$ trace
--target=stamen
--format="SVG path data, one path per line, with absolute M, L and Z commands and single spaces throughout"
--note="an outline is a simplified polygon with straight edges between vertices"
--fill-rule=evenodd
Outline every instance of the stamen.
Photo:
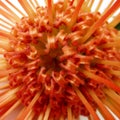
M 0 2 L 1 6 L 5 9 L 7 10 L 5 11 L 11 12 L 7 14 L 11 14 L 15 20 L 19 22 L 20 20 L 21 19 L 17 16 L 18 15 L 14 13 L 16 12 L 14 12 L 1 1 Z
M 17 120 L 17 118 L 21 117 L 21 116 L 24 112 L 26 109 L 26 105 L 25 108 L 24 106 L 18 115 L 16 119 Z
M 2 55 L 6 53 L 6 51 L 2 48 L 0 48 L 0 55 Z
M 33 10 L 30 6 L 28 2 L 25 0 L 18 0 L 21 5 L 26 12 L 29 16 L 31 20 L 33 19 L 35 14 Z
M 5 11 L 5 10 L 0 8 L 0 11 L 2 15 L 10 21 L 14 23 L 17 21 L 21 20 L 13 16 L 9 13 Z
M 10 33 L 6 31 L 0 30 L 0 36 L 11 39 L 15 40 L 14 39 L 14 38 Z
M 31 0 L 30 1 L 30 2 L 32 6 L 34 9 L 35 10 L 36 10 L 36 6 L 35 6 L 33 1 Z
M 120 97 L 117 93 L 112 90 L 108 89 L 104 89 L 104 92 L 114 101 L 119 105 L 120 105 L 120 101 L 119 103 L 120 100 Z
M 120 47 L 120 41 L 118 40 L 115 41 L 111 43 L 105 43 L 105 44 L 100 46 L 100 48 L 108 48 L 112 47 L 113 48 L 114 47 L 119 49 Z
M 118 70 L 109 70 L 109 73 L 114 74 L 112 75 L 120 76 L 120 71 Z
M 107 65 L 115 66 L 120 67 L 120 62 L 119 61 L 115 61 L 105 60 L 95 60 L 95 63 Z
M 117 84 L 120 88 L 120 79 L 119 75 L 120 77 L 120 73 L 116 78 L 113 79 L 116 85 Z
M 11 48 L 11 46 L 8 40 L 6 40 L 2 39 L 1 41 L 0 39 L 0 47 L 1 47 L 7 51 L 13 50 Z
M 9 109 L 14 103 L 15 102 L 17 101 L 15 100 L 12 101 L 8 103 L 10 104 L 6 104 L 1 108 L 0 109 L 0 115 L 1 117 L 4 113 L 5 115 L 5 112 L 9 110 Z
M 42 91 L 40 91 L 40 93 L 37 93 L 27 108 L 21 113 L 19 115 L 16 119 L 17 120 L 21 120 L 25 119 L 26 115 L 27 116 L 31 109 L 34 105 L 36 101 L 37 101 Z
M 19 13 L 23 16 L 25 16 L 25 14 L 21 11 L 9 1 L 7 0 L 5 1 L 10 5 Z
M 6 61 L 0 61 L 0 70 L 4 70 L 8 68 L 8 63 L 7 65 Z
M 79 90 L 79 89 L 73 86 L 73 88 L 82 102 L 89 112 L 90 114 L 91 112 L 91 114 L 95 120 L 99 120 L 98 116 L 97 115 L 90 104 L 89 103 L 84 96 Z
M 2 78 L 6 76 L 8 76 L 9 73 L 5 72 L 7 71 L 0 70 L 0 78 Z
M 0 78 L 0 82 L 6 82 L 8 79 L 8 77 L 6 76 L 2 78 Z
M 5 85 L 0 86 L 0 90 L 4 89 L 2 90 L 7 89 L 9 88 L 9 84 L 5 84 Z
M 104 10 L 105 11 L 101 14 L 105 14 L 109 8 L 110 8 L 114 1 L 112 0 L 110 2 Z
M 17 101 L 15 102 L 17 103 L 15 103 L 9 108 L 7 112 L 6 112 L 1 116 L 1 120 L 4 120 L 6 116 L 8 116 L 15 108 L 16 110 L 16 106 L 17 108 L 19 104 L 20 106 L 21 101 L 19 100 Z
M 88 90 L 90 94 L 99 107 L 102 112 L 102 116 L 103 114 L 106 120 L 107 119 L 114 120 L 114 118 L 111 114 L 105 107 L 104 105 L 94 92 L 92 90 Z
M 103 1 L 104 0 L 99 0 L 99 4 L 98 2 L 96 9 L 95 8 L 94 12 L 98 12 L 100 7 L 101 7 L 101 5 Z
M 43 120 L 43 116 L 44 116 L 43 112 L 41 113 L 40 114 L 37 120 Z
M 64 11 L 66 9 L 68 4 L 68 0 L 64 0 Z
M 79 0 L 79 2 L 75 9 L 75 10 L 70 21 L 68 25 L 69 28 L 71 28 L 74 24 L 75 23 L 78 16 L 78 14 L 81 8 L 84 1 L 85 0 Z
M 12 29 L 10 27 L 5 25 L 6 24 L 0 24 L 1 27 L 6 29 L 10 31 Z
M 1 97 L 0 100 L 0 109 L 1 109 L 5 106 L 10 104 L 11 102 L 15 101 L 17 97 L 16 96 L 15 94 L 11 94 L 11 96 L 6 95 L 5 97 L 7 98 L 1 100 Z M 3 96 L 2 95 L 2 97 L 3 97 Z
M 108 25 L 108 26 L 113 27 L 115 27 L 120 21 L 120 14 L 119 14 L 117 15 L 113 18 L 113 19 Z
M 81 71 L 85 74 L 83 75 L 85 75 L 90 78 L 94 80 L 99 83 L 102 83 L 111 88 L 115 90 L 115 91 L 120 93 L 120 87 L 119 87 L 116 85 L 110 80 L 108 80 L 99 76 L 92 73 L 88 71 L 84 70 Z
M 15 72 L 17 70 L 14 69 L 10 70 L 12 69 L 7 70 L 7 69 L 3 70 L 0 70 L 0 78 L 2 78 L 9 75 L 11 73 Z
M 9 22 L 1 18 L 0 19 L 3 23 L 5 23 L 11 27 L 14 25 Z
M 31 117 L 32 110 L 32 108 L 26 116 L 24 120 L 29 120 L 30 115 Z
M 68 106 L 67 109 L 68 116 L 68 120 L 73 120 L 72 117 L 72 112 L 71 107 Z
M 81 10 L 85 11 L 83 12 L 88 12 L 88 7 L 89 1 L 87 0 L 85 0 L 82 6 Z
M 114 107 L 112 103 L 110 103 L 107 99 L 103 99 L 105 100 L 102 100 L 105 105 L 116 115 L 120 118 L 120 112 Z
M 33 119 L 35 115 L 33 111 L 31 110 L 32 111 L 28 118 L 28 119 L 25 120 L 33 120 Z
M 91 115 L 89 115 L 88 118 L 88 120 L 93 120 Z
M 35 3 L 38 8 L 39 4 L 37 0 L 34 0 Z
M 16 120 L 30 120 L 34 119 L 43 120 L 55 120 L 53 119 L 63 120 L 67 119 L 70 120 L 79 119 L 79 115 L 84 115 L 90 119 L 100 120 L 96 112 L 98 108 L 105 117 L 105 119 L 114 119 L 104 104 L 108 104 L 113 111 L 117 116 L 120 112 L 119 107 L 120 95 L 119 97 L 120 89 L 120 76 L 119 71 L 120 65 L 119 58 L 120 40 L 119 42 L 120 32 L 111 27 L 114 25 L 109 26 L 109 23 L 105 22 L 120 5 L 120 0 L 112 1 L 108 6 L 110 7 L 105 14 L 99 14 L 99 9 L 103 1 L 104 0 L 100 0 L 95 11 L 91 13 L 92 9 L 91 8 L 94 0 L 62 0 L 54 4 L 54 0 L 46 0 L 46 6 L 44 7 L 40 6 L 38 0 L 18 0 L 19 3 L 24 10 L 22 13 L 10 0 L 2 1 L 0 2 L 1 8 L 0 8 L 2 15 L 1 21 L 2 21 L 0 33 L 0 56 L 3 56 L 0 59 L 0 115 L 3 119 L 7 116 L 22 103 L 24 108 L 19 112 Z M 116 25 L 120 16 L 117 14 L 115 20 L 110 23 Z M 29 15 L 25 16 L 24 12 L 25 12 Z M 19 16 L 20 15 L 24 16 L 21 19 Z M 59 111 L 53 111 L 59 108 Z M 89 42 L 85 43 L 89 38 Z M 13 13 L 15 9 L 17 12 Z M 16 13 L 20 13 L 18 16 Z M 107 99 L 108 103 L 105 103 Z
M 16 93 L 19 89 L 20 88 L 15 88 L 13 89 L 12 89 L 1 96 L 0 97 L 0 102 L 3 103 L 4 103 L 8 100 L 11 100 L 8 98 L 14 99 L 12 98 L 16 98 L 15 92 Z M 2 105 L 1 103 L 0 106 Z
M 107 99 L 116 109 L 116 111 L 117 109 L 120 114 L 120 112 L 119 105 L 115 102 L 109 97 L 106 97 L 106 101 Z
M 94 2 L 94 0 L 90 0 L 89 3 L 89 4 L 88 8 L 87 8 L 89 12 L 91 12 L 92 6 Z
M 63 114 L 62 116 L 61 114 L 60 120 L 64 120 Z
M 108 96 L 106 96 L 106 101 L 110 102 L 110 105 L 111 103 L 113 107 L 120 113 L 119 105 Z
M 48 12 L 49 22 L 51 26 L 53 22 L 53 11 L 54 13 L 53 8 L 53 1 L 51 0 L 47 0 L 48 8 Z
M 50 109 L 50 105 L 49 104 L 45 112 L 44 119 L 42 120 L 48 120 L 51 108 Z
M 101 26 L 108 17 L 109 16 L 115 11 L 117 10 L 120 5 L 120 1 L 118 0 L 117 0 L 107 12 L 99 19 L 98 20 L 94 25 L 93 23 L 93 27 L 92 25 L 89 30 L 83 38 L 81 42 L 83 43 L 87 41 L 89 37 L 93 34 L 98 27 Z

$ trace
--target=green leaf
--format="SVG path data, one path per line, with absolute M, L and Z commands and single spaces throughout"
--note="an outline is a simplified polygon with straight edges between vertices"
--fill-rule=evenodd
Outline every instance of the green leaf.
M 119 23 L 114 27 L 118 30 L 120 30 L 120 23 Z

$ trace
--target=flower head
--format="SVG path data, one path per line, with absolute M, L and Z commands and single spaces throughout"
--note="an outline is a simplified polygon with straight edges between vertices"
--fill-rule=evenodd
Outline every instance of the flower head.
M 1 54 L 0 63 L 0 119 L 2 120 L 6 118 L 9 114 L 20 106 L 22 107 L 15 119 L 18 120 L 66 120 L 64 119 L 73 120 L 78 119 L 81 114 L 91 119 L 98 120 L 100 119 L 96 112 L 98 109 L 105 119 L 115 120 L 113 116 L 109 110 L 111 110 L 120 119 L 120 111 L 118 106 L 120 106 L 120 35 L 120 31 L 114 28 L 119 22 L 120 14 L 116 15 L 111 22 L 107 22 L 109 16 L 113 14 L 120 6 L 120 0 L 111 1 L 103 13 L 98 12 L 102 1 L 100 1 L 93 13 L 91 10 L 94 0 L 69 0 L 59 1 L 55 3 L 51 0 L 46 0 L 46 7 L 40 6 L 37 0 L 18 0 L 19 3 L 24 10 L 22 13 L 13 3 L 7 0 L 5 1 L 0 1 L 1 8 L 0 12 L 5 19 L 1 18 L 2 23 L 0 27 L 5 28 L 0 30 L 0 56 Z M 22 18 L 14 12 L 14 10 L 22 16 Z

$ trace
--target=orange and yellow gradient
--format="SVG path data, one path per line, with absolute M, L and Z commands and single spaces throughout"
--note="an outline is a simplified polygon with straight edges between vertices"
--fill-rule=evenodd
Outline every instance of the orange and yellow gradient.
M 18 0 L 18 2 L 24 11 L 17 8 L 13 1 L 5 0 L 6 1 L 0 0 L 0 12 L 3 17 L 0 18 L 1 23 L 0 32 L 0 105 L 0 120 L 5 120 L 8 115 L 9 115 L 18 108 L 20 109 L 14 120 L 78 120 L 81 115 L 85 116 L 90 120 L 101 120 L 96 112 L 97 110 L 101 113 L 105 120 L 115 120 L 113 114 L 111 114 L 110 110 L 120 119 L 120 77 L 120 31 L 114 28 L 120 21 L 120 13 L 119 11 L 109 23 L 108 20 L 120 7 L 120 0 L 111 0 L 103 12 L 100 13 L 99 10 L 103 0 L 100 0 L 93 12 L 92 9 L 95 0 L 62 0 L 55 2 L 52 0 L 45 0 L 46 5 L 42 7 L 37 0 Z M 18 14 L 22 16 L 21 18 Z

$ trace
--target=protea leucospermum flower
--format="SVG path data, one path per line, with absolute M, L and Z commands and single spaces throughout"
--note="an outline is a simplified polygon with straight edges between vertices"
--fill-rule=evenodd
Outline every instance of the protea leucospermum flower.
M 113 115 L 110 110 L 120 119 L 120 108 L 119 110 L 120 102 L 120 31 L 114 28 L 119 23 L 120 17 L 120 12 L 115 16 L 111 22 L 107 22 L 108 18 L 120 7 L 120 0 L 112 0 L 104 11 L 103 13 L 98 12 L 100 6 L 103 0 L 100 0 L 94 12 L 91 12 L 91 8 L 95 0 L 65 0 L 55 3 L 51 0 L 47 0 L 45 7 L 40 6 L 37 0 L 18 0 L 19 3 L 24 10 L 22 13 L 14 4 L 14 1 L 5 0 L 0 2 L 1 7 L 0 12 L 3 17 L 1 19 L 1 23 L 0 38 L 0 114 L 0 120 L 4 120 L 7 116 L 17 109 L 20 109 L 14 120 L 74 120 L 79 119 L 80 115 L 86 116 L 90 120 L 99 120 L 98 114 L 95 112 L 98 110 L 106 120 L 114 120 Z M 22 14 L 22 18 L 18 16 Z M 13 12 L 17 10 L 17 13 Z M 24 12 L 27 12 L 26 16 Z

